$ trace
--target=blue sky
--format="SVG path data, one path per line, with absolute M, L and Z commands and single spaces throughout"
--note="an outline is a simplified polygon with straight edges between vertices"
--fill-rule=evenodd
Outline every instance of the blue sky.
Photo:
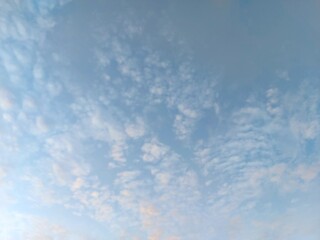
M 256 1 L 206 0 L 202 1 L 84 0 L 1 0 L 0 8 L 0 239 L 7 240 L 27 239 L 32 240 L 219 240 L 223 239 L 238 240 L 315 240 L 320 238 L 320 30 L 319 1 Z

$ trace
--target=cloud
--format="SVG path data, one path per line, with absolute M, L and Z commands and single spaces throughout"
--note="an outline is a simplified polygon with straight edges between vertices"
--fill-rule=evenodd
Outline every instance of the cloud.
M 190 132 L 190 130 L 194 125 L 195 122 L 194 119 L 191 119 L 182 115 L 178 114 L 177 116 L 176 114 L 174 121 L 173 126 L 177 135 L 179 139 L 184 140 L 182 139 L 186 139 Z
M 73 200 L 64 205 L 76 213 L 81 215 L 85 214 L 85 215 L 89 216 L 99 222 L 109 223 L 112 221 L 114 212 L 112 205 L 110 204 L 112 197 L 109 191 L 106 187 L 99 186 L 99 187 L 93 190 L 93 185 L 86 181 L 86 189 L 73 189 Z M 78 201 L 79 206 L 72 201 Z
M 114 160 L 108 163 L 109 167 L 114 168 L 122 165 L 127 162 L 126 153 L 128 146 L 127 142 L 129 138 L 136 138 L 141 137 L 144 132 L 141 120 L 138 121 L 132 125 L 125 126 L 124 119 L 113 116 L 114 115 L 110 113 L 114 111 L 116 116 L 121 112 L 118 108 L 114 108 L 110 111 L 106 111 L 100 101 L 97 102 L 94 96 L 85 99 L 81 96 L 77 96 L 74 103 L 71 106 L 73 112 L 80 120 L 78 124 L 73 127 L 80 129 L 84 138 L 90 138 L 94 141 L 100 141 L 108 145 L 110 160 Z
M 147 162 L 155 162 L 159 161 L 164 157 L 167 152 L 167 147 L 159 142 L 157 139 L 154 138 L 149 141 L 143 144 L 142 148 L 141 148 L 143 155 L 142 154 L 142 159 Z
M 4 110 L 8 110 L 12 109 L 14 105 L 14 101 L 13 96 L 10 92 L 3 88 L 0 88 L 0 108 L 2 108 Z
M 6 177 L 7 176 L 7 172 L 5 167 L 0 165 L 0 179 L 2 179 Z
M 62 185 L 66 185 L 71 186 L 71 183 L 76 179 L 80 177 L 85 177 L 89 175 L 91 171 L 90 165 L 86 162 L 84 160 L 82 156 L 78 154 L 78 147 L 82 146 L 82 143 L 78 142 L 72 138 L 72 135 L 62 135 L 47 139 L 47 145 L 48 153 L 52 160 L 52 171 L 58 183 Z
M 74 138 L 72 134 L 65 134 L 48 138 L 45 149 L 49 157 L 45 159 L 34 159 L 34 163 L 32 168 L 28 168 L 29 172 L 23 179 L 27 185 L 25 198 L 19 200 L 26 204 L 30 204 L 42 210 L 49 206 L 60 206 L 71 213 L 89 217 L 98 221 L 105 222 L 111 220 L 113 210 L 110 204 L 110 194 L 105 186 L 101 185 L 96 176 L 92 175 L 90 164 L 83 159 L 83 151 L 86 149 L 80 139 Z
M 305 122 L 306 121 L 301 121 L 294 119 L 293 118 L 290 122 L 290 126 L 292 131 L 297 137 L 301 137 L 307 140 L 311 140 L 316 138 L 319 134 L 320 130 L 320 126 L 318 121 L 316 120 Z
M 50 82 L 52 83 L 47 83 L 46 85 L 47 91 L 48 91 L 50 95 L 54 97 L 59 95 L 61 93 L 62 89 L 61 83 L 60 85 L 58 82 Z
M 66 165 L 67 164 L 61 163 L 56 163 L 54 162 L 52 166 L 52 169 L 55 177 L 58 183 L 62 185 L 67 185 L 71 180 L 72 182 L 72 175 L 71 175 L 69 170 Z
M 196 111 L 189 108 L 181 104 L 179 106 L 178 104 L 178 109 L 181 113 L 189 118 L 196 118 L 198 114 L 197 113 Z
M 140 213 L 142 216 L 142 218 L 146 218 L 147 219 L 157 217 L 155 216 L 159 215 L 158 211 L 157 210 L 154 205 L 153 205 L 150 203 L 144 203 L 140 205 Z M 151 224 L 147 221 L 144 225 L 147 227 Z
M 3 120 L 6 122 L 10 123 L 14 120 L 13 119 L 12 115 L 8 114 L 9 113 L 4 113 L 2 116 Z
M 316 239 L 319 233 L 317 226 L 317 222 L 320 221 L 318 217 L 311 212 L 315 211 L 310 208 L 306 207 L 296 206 L 295 209 L 290 208 L 289 210 L 281 214 L 278 214 L 269 220 L 255 220 L 251 223 L 255 226 L 255 231 L 251 232 L 251 235 L 246 239 L 268 238 L 272 237 L 274 239 L 284 239 L 305 238 Z
M 111 156 L 116 162 L 121 163 L 125 163 L 126 161 L 125 154 L 124 152 L 126 148 L 126 146 L 123 142 L 119 142 L 112 145 L 111 150 Z
M 91 164 L 83 158 L 83 154 L 86 148 L 81 140 L 73 137 L 75 133 L 68 133 L 49 138 L 46 147 L 51 158 L 51 169 L 49 177 L 51 183 L 48 187 L 47 191 L 51 190 L 56 194 L 61 191 L 65 192 L 60 197 L 61 201 L 54 203 L 61 205 L 66 209 L 77 215 L 83 215 L 88 216 L 100 222 L 108 222 L 112 219 L 113 213 L 113 208 L 111 204 L 113 198 L 107 186 L 103 186 L 97 177 L 93 174 Z
M 4 169 L 0 168 L 0 185 L 4 184 L 3 183 L 3 181 L 6 176 L 6 171 L 5 173 Z
M 267 104 L 267 109 L 268 113 L 272 115 L 273 116 L 279 116 L 281 113 L 281 109 L 279 107 L 279 93 L 278 89 L 274 88 L 271 88 L 267 90 L 266 95 L 268 100 L 266 106 Z
M 294 176 L 295 175 L 303 180 L 303 181 L 308 182 L 314 180 L 320 173 L 320 162 L 316 162 L 314 163 L 309 165 L 303 164 L 298 165 L 294 172 Z
M 286 81 L 290 81 L 290 79 L 289 72 L 286 70 L 279 70 L 277 71 L 276 72 L 277 76 L 281 79 Z
M 36 124 L 36 128 L 39 133 L 46 133 L 49 129 L 48 125 L 45 120 L 44 120 L 42 116 L 38 116 L 36 119 L 35 126 Z
M 85 187 L 85 183 L 86 183 L 84 179 L 80 177 L 77 177 L 79 178 L 75 178 L 77 179 L 73 182 L 71 187 L 72 191 L 75 191 L 80 190 L 84 185 Z
M 266 186 L 273 186 L 279 194 L 284 193 L 306 192 L 318 175 L 317 158 L 314 152 L 307 157 L 309 162 L 305 167 L 304 143 L 308 145 L 307 141 L 317 141 L 317 137 L 313 134 L 316 130 L 318 113 L 313 109 L 317 101 L 316 95 L 303 83 L 294 90 L 282 92 L 275 88 L 268 89 L 265 104 L 256 98 L 250 100 L 242 107 L 231 113 L 232 120 L 221 134 L 216 135 L 207 141 L 199 142 L 200 146 L 195 148 L 195 155 L 203 174 L 208 196 L 208 204 L 212 204 L 214 210 L 224 214 L 228 214 L 241 211 L 240 209 L 254 209 L 257 202 L 261 201 L 268 190 Z M 313 126 L 311 131 L 305 130 L 310 127 L 291 126 L 293 121 L 299 121 L 302 126 Z M 297 112 L 292 104 L 296 106 L 300 102 L 301 107 Z M 295 162 L 287 161 L 295 158 Z M 293 145 L 295 150 L 292 154 Z M 308 116 L 307 120 L 304 116 Z
M 155 178 L 156 182 L 158 182 L 161 187 L 164 188 L 170 184 L 170 182 L 173 178 L 172 174 L 168 172 L 162 171 L 163 172 L 159 171 L 154 171 Z
M 30 79 L 27 76 L 31 73 L 30 71 L 33 67 L 33 65 L 41 55 L 39 52 L 39 46 L 43 43 L 47 31 L 54 26 L 54 22 L 50 18 L 50 11 L 63 5 L 61 1 L 53 1 L 49 4 L 32 3 L 29 1 L 21 2 L 17 5 L 16 3 L 8 1 L 2 2 L 2 11 L 0 17 L 1 26 L 0 28 L 1 38 L 0 36 L 1 48 L 0 59 L 5 71 L 5 75 L 8 80 L 12 82 L 14 86 L 25 86 Z
M 4 211 L 2 216 L 0 219 L 1 226 L 3 227 L 0 231 L 0 237 L 3 239 L 18 239 L 22 238 L 30 240 L 41 240 L 64 239 L 71 239 L 88 240 L 93 238 L 96 239 L 102 239 L 97 235 L 92 235 L 89 230 L 78 228 L 76 229 L 66 225 L 64 221 L 58 222 L 58 220 L 54 220 L 38 215 L 34 214 L 18 213 L 14 211 L 10 213 L 8 211 Z M 10 218 L 8 217 L 10 214 Z
M 103 55 L 109 61 L 115 61 L 120 67 L 114 72 L 109 65 L 98 70 L 101 80 L 110 75 L 110 71 L 113 71 L 113 78 L 118 80 L 115 82 L 110 80 L 106 89 L 108 97 L 108 104 L 115 103 L 121 103 L 126 107 L 128 111 L 135 115 L 138 113 L 151 111 L 159 104 L 164 103 L 166 106 L 168 119 L 174 119 L 173 126 L 175 132 L 178 138 L 183 140 L 190 136 L 194 129 L 196 122 L 201 118 L 204 111 L 213 107 L 213 101 L 215 98 L 215 90 L 216 80 L 209 76 L 204 76 L 202 80 L 196 83 L 193 79 L 197 79 L 197 74 L 191 57 L 170 59 L 164 54 L 149 46 L 143 48 L 131 42 L 117 37 L 117 32 L 112 35 L 104 34 L 97 36 L 100 42 L 107 43 L 99 46 L 94 51 L 99 53 L 100 59 Z M 141 135 L 143 131 L 139 125 L 126 124 L 126 133 L 130 136 L 137 134 Z M 157 114 L 142 120 L 144 123 L 152 127 L 152 123 L 156 120 Z M 105 29 L 101 26 L 101 32 L 113 32 L 113 30 Z M 144 41 L 137 35 L 132 36 L 139 42 Z M 139 55 L 135 54 L 131 49 L 136 49 Z M 143 79 L 143 83 L 139 78 Z
M 21 178 L 27 183 L 28 189 L 28 191 L 27 200 L 31 202 L 32 205 L 43 206 L 51 206 L 59 204 L 63 204 L 66 199 L 64 196 L 59 195 L 57 191 L 54 189 L 52 185 L 47 183 L 47 181 L 42 178 L 36 176 L 26 175 Z
M 116 184 L 124 185 L 129 183 L 133 180 L 137 178 L 140 174 L 140 172 L 138 171 L 124 171 L 119 173 L 118 172 L 117 177 L 115 181 L 115 185 Z
M 132 138 L 135 139 L 142 137 L 145 133 L 145 127 L 142 119 L 138 118 L 135 123 L 131 124 L 127 124 L 126 128 L 125 129 L 127 135 Z
M 37 104 L 36 102 L 32 97 L 28 96 L 24 98 L 22 104 L 24 110 L 27 111 L 35 111 L 37 108 Z
M 118 14 L 118 20 L 106 25 L 105 11 L 95 11 L 96 7 L 106 10 L 108 4 L 95 2 L 83 5 L 85 1 L 76 2 L 62 11 L 53 11 L 63 2 L 44 3 L 28 2 L 21 5 L 7 1 L 2 4 L 7 16 L 14 14 L 11 25 L 0 17 L 1 47 L 2 74 L 6 82 L 0 91 L 0 107 L 3 111 L 0 130 L 0 146 L 6 162 L 11 162 L 15 172 L 11 176 L 0 167 L 0 183 L 9 180 L 12 186 L 11 192 L 18 196 L 16 206 L 24 205 L 27 210 L 46 213 L 50 217 L 50 210 L 59 209 L 65 216 L 78 222 L 84 221 L 87 228 L 98 226 L 99 230 L 117 235 L 120 229 L 127 233 L 126 239 L 141 236 L 147 239 L 164 239 L 169 240 L 243 237 L 243 227 L 244 216 L 250 218 L 267 205 L 280 199 L 280 205 L 270 209 L 281 211 L 289 206 L 291 196 L 310 195 L 319 178 L 318 154 L 319 136 L 319 87 L 308 79 L 297 87 L 290 69 L 290 80 L 293 84 L 286 89 L 286 83 L 261 85 L 258 92 L 250 93 L 239 91 L 243 101 L 236 102 L 233 89 L 237 89 L 243 82 L 222 86 L 218 75 L 203 69 L 183 43 L 165 43 L 178 35 L 173 31 L 170 37 L 170 26 L 160 26 L 159 32 L 153 38 L 148 31 L 148 16 L 132 20 L 135 11 L 128 2 L 126 14 Z M 37 231 L 26 234 L 31 239 L 80 239 L 79 235 L 70 233 L 68 226 L 62 226 L 67 232 L 60 231 L 44 220 L 44 224 L 38 228 L 30 225 L 26 226 Z M 22 226 L 13 224 L 14 229 L 9 233 L 11 238 L 17 239 L 14 234 Z M 262 231 L 272 231 L 276 226 L 264 226 Z M 289 74 L 279 74 L 278 78 L 287 79 Z M 8 215 L 2 222 L 11 221 Z M 16 173 L 23 175 L 17 178 Z

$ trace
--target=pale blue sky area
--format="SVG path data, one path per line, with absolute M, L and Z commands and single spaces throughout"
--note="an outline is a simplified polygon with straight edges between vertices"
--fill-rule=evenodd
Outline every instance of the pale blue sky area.
M 207 0 L 201 1 L 89 0 L 0 0 L 0 240 L 7 240 L 285 240 L 320 240 L 320 8 L 320 1 L 257 1 Z

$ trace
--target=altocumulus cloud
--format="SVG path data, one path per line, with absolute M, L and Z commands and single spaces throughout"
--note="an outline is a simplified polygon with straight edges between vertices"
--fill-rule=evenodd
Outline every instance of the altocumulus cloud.
M 148 2 L 143 0 L 133 1 L 17 1 L 0 2 L 0 211 L 0 239 L 80 239 L 185 240 L 208 239 L 319 239 L 319 227 L 320 136 L 320 107 L 319 52 L 313 50 L 319 48 L 319 4 L 315 1 L 299 2 L 205 1 L 200 3 L 187 0 L 183 5 L 177 1 Z

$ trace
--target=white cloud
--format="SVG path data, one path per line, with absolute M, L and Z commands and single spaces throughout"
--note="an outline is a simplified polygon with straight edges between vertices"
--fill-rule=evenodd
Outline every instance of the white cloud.
M 12 108 L 14 105 L 14 99 L 12 94 L 7 90 L 3 88 L 0 88 L 0 108 L 2 108 L 4 110 L 8 110 L 12 109 Z
M 320 130 L 320 126 L 319 121 L 315 120 L 311 121 L 299 121 L 295 119 L 291 119 L 290 123 L 291 131 L 298 137 L 302 137 L 303 139 L 307 139 L 311 140 L 316 138 L 317 137 L 318 137 Z
M 5 210 L 0 218 L 0 223 L 2 227 L 0 231 L 0 235 L 1 239 L 9 240 L 16 239 L 39 240 L 66 239 L 88 240 L 91 239 L 99 239 L 101 238 L 96 238 L 91 234 L 89 230 L 83 228 L 79 229 L 72 228 L 64 223 L 45 217 L 34 214 L 18 213 L 14 211 L 9 212 Z
M 12 115 L 7 113 L 3 113 L 2 117 L 4 121 L 8 122 L 9 123 L 13 121 L 13 119 Z
M 37 79 L 37 82 L 42 82 L 44 75 L 44 71 L 40 64 L 38 63 L 36 63 L 33 68 L 33 76 L 36 81 Z
M 178 109 L 181 113 L 190 118 L 196 118 L 198 115 L 196 111 L 191 109 L 186 106 L 182 104 L 179 104 L 178 107 Z
M 245 107 L 239 109 L 232 114 L 234 120 L 230 123 L 222 133 L 211 138 L 207 141 L 200 142 L 200 147 L 196 148 L 195 154 L 208 188 L 206 188 L 214 211 L 221 211 L 226 214 L 243 209 L 252 209 L 267 190 L 266 186 L 273 185 L 280 194 L 286 192 L 305 192 L 312 185 L 312 181 L 318 177 L 319 171 L 317 164 L 313 164 L 315 160 L 316 155 L 307 156 L 309 164 L 302 163 L 306 160 L 304 145 L 306 139 L 317 141 L 318 123 L 317 118 L 318 114 L 315 109 L 317 98 L 315 93 L 301 87 L 297 93 L 281 93 L 277 88 L 272 88 L 267 91 L 266 108 L 263 107 L 263 103 L 257 100 L 249 101 Z M 293 164 L 286 161 L 293 158 L 297 161 Z M 296 105 L 302 106 L 297 110 Z
M 84 185 L 85 187 L 85 180 L 83 178 L 79 177 L 77 177 L 72 184 L 71 188 L 73 192 L 74 191 L 80 190 Z
M 139 208 L 140 214 L 141 214 L 143 218 L 148 218 L 146 219 L 152 218 L 158 215 L 159 215 L 159 213 L 154 205 L 150 203 L 145 202 L 140 204 L 140 210 Z M 149 225 L 149 223 L 145 224 L 148 225 Z
M 104 54 L 102 53 L 104 52 L 99 51 L 95 51 L 95 56 L 98 63 L 98 66 L 102 68 L 103 68 L 107 67 L 110 63 L 110 59 Z
M 270 238 L 278 240 L 285 239 L 316 239 L 319 235 L 318 225 L 319 219 L 318 215 L 314 213 L 314 209 L 310 208 L 302 207 L 298 205 L 295 209 L 289 208 L 285 211 L 277 214 L 269 220 L 265 219 L 259 219 L 252 221 L 252 225 L 255 230 L 250 232 L 250 235 L 245 239 L 270 239 Z
M 163 93 L 163 88 L 160 86 L 153 86 L 150 88 L 150 92 L 155 95 L 162 95 Z
M 35 127 L 36 125 L 37 132 L 42 133 L 46 133 L 49 129 L 49 128 L 47 123 L 42 116 L 37 116 L 35 122 Z
M 23 101 L 22 106 L 23 104 L 23 109 L 26 111 L 35 111 L 37 109 L 37 105 L 33 98 L 28 96 L 24 98 Z
M 291 80 L 290 79 L 289 72 L 286 70 L 278 70 L 277 72 L 276 70 L 276 75 L 281 79 L 287 81 Z
M 76 102 L 71 107 L 76 115 L 78 116 L 80 120 L 79 124 L 75 127 L 80 128 L 84 138 L 91 138 L 94 140 L 102 141 L 108 144 L 109 148 L 110 158 L 115 162 L 110 162 L 109 166 L 113 168 L 124 164 L 126 161 L 126 151 L 128 147 L 127 142 L 129 133 L 130 135 L 135 138 L 139 137 L 144 131 L 139 122 L 137 123 L 138 129 L 134 129 L 130 125 L 127 129 L 122 125 L 123 119 L 116 119 L 103 109 L 101 105 L 92 98 L 85 99 L 81 97 L 77 97 Z
M 44 41 L 46 32 L 50 28 L 54 26 L 54 22 L 49 16 L 49 12 L 60 5 L 59 1 L 51 1 L 50 4 L 36 3 L 31 3 L 27 1 L 17 3 L 13 1 L 2 1 L 1 6 L 0 23 L 0 39 L 1 45 L 0 58 L 8 77 L 8 80 L 18 86 L 20 86 L 30 80 L 26 76 L 33 67 L 33 63 L 37 62 L 37 58 L 41 55 L 38 50 L 39 45 Z M 39 15 L 41 11 L 41 16 Z
M 138 171 L 124 171 L 119 173 L 118 172 L 117 177 L 115 181 L 115 184 L 120 185 L 118 184 L 123 185 L 127 183 L 130 183 L 131 181 L 136 179 L 140 174 L 140 172 Z
M 113 37 L 107 34 L 100 35 L 102 36 L 97 36 L 101 42 L 107 43 L 100 47 L 97 51 L 101 55 L 111 61 L 117 61 L 119 68 L 116 74 L 117 83 L 116 86 L 111 85 L 108 90 L 114 99 L 125 104 L 131 109 L 136 109 L 137 106 L 142 109 L 152 108 L 156 104 L 165 103 L 168 110 L 173 110 L 169 114 L 174 111 L 178 111 L 177 117 L 174 123 L 175 132 L 180 139 L 186 139 L 192 132 L 196 122 L 198 121 L 204 111 L 212 107 L 215 96 L 215 81 L 210 77 L 206 77 L 200 81 L 195 83 L 196 73 L 191 61 L 186 59 L 177 59 L 178 64 L 171 60 L 166 58 L 152 49 L 138 49 L 139 53 L 142 57 L 138 57 L 131 51 L 132 47 L 129 42 L 125 41 L 117 36 Z M 126 131 L 129 136 L 134 136 L 133 127 L 127 127 Z M 100 70 L 102 76 L 109 73 L 109 67 Z M 145 94 L 144 90 L 146 86 L 149 91 Z M 135 130 L 137 133 L 142 134 L 142 131 Z M 141 79 L 145 80 L 142 83 Z
M 279 116 L 282 112 L 282 111 L 279 105 L 279 93 L 278 89 L 274 88 L 269 88 L 266 93 L 267 99 L 266 108 L 267 106 L 267 111 L 270 115 L 275 116 Z
M 62 87 L 60 83 L 56 82 L 49 82 L 51 83 L 47 83 L 47 90 L 50 95 L 54 97 L 54 96 L 58 96 L 61 92 L 62 91 Z
M 198 183 L 198 177 L 196 173 L 192 170 L 188 170 L 190 171 L 187 171 L 181 176 L 177 179 L 178 182 L 181 187 L 188 189 L 197 189 Z
M 140 118 L 138 118 L 135 123 L 129 124 L 127 124 L 125 130 L 127 135 L 132 138 L 135 139 L 142 137 L 145 133 L 145 128 L 143 120 Z
M 6 176 L 7 174 L 4 168 L 0 166 L 0 186 L 2 182 L 2 181 Z
M 168 150 L 166 146 L 160 143 L 159 141 L 154 138 L 149 141 L 145 143 L 144 144 L 142 147 L 142 153 L 143 151 L 142 159 L 147 162 L 156 162 L 160 160 L 164 157 Z
M 53 137 L 48 138 L 46 141 L 46 146 L 45 146 L 48 153 L 55 159 L 62 159 L 66 156 L 70 155 L 71 153 L 75 151 L 75 148 L 77 148 L 76 143 L 76 141 L 71 134 L 63 134 L 61 135 L 57 135 Z
M 55 25 L 55 21 L 45 16 L 35 20 L 42 30 L 37 31 L 35 26 L 14 21 L 13 28 L 0 30 L 17 41 L 26 42 L 28 51 L 35 52 L 32 56 L 18 48 L 13 50 L 14 55 L 0 55 L 8 75 L 19 78 L 23 71 L 33 74 L 32 85 L 37 91 L 31 96 L 43 96 L 36 101 L 23 95 L 15 98 L 12 94 L 0 96 L 0 107 L 5 110 L 2 116 L 8 126 L 15 120 L 15 111 L 7 112 L 21 103 L 13 101 L 22 99 L 23 113 L 19 113 L 18 120 L 21 126 L 30 119 L 29 123 L 41 133 L 48 133 L 51 121 L 56 124 L 53 135 L 30 136 L 29 131 L 17 133 L 20 138 L 17 142 L 22 145 L 36 137 L 35 143 L 27 144 L 25 148 L 36 148 L 24 154 L 35 165 L 28 167 L 36 177 L 27 179 L 32 186 L 31 190 L 26 189 L 28 199 L 34 198 L 33 204 L 39 206 L 43 203 L 63 206 L 66 211 L 102 222 L 101 226 L 117 225 L 122 228 L 141 230 L 145 238 L 173 240 L 184 239 L 204 239 L 201 234 L 210 232 L 209 225 L 217 225 L 210 219 L 221 216 L 219 228 L 226 221 L 222 213 L 248 211 L 253 208 L 256 201 L 270 184 L 277 190 L 295 191 L 306 190 L 302 187 L 316 180 L 320 171 L 318 165 L 301 164 L 298 153 L 292 161 L 299 162 L 294 166 L 282 163 L 290 159 L 280 144 L 286 144 L 295 150 L 284 138 L 280 141 L 277 134 L 284 136 L 290 130 L 286 120 L 290 119 L 292 131 L 301 147 L 303 140 L 314 140 L 316 146 L 319 129 L 318 115 L 305 107 L 311 105 L 306 100 L 299 115 L 285 107 L 290 98 L 275 88 L 268 89 L 265 102 L 254 101 L 230 114 L 223 108 L 229 103 L 218 105 L 215 101 L 214 81 L 211 76 L 198 81 L 198 74 L 190 60 L 181 59 L 167 60 L 164 54 L 158 54 L 148 47 L 133 49 L 126 37 L 110 34 L 110 39 L 104 41 L 96 56 L 101 77 L 95 76 L 90 83 L 90 88 L 78 81 L 69 80 L 58 67 L 54 76 L 63 78 L 63 83 L 50 77 L 51 73 L 41 61 L 40 53 L 36 51 L 47 30 Z M 193 159 L 192 149 L 195 139 L 189 138 L 188 144 L 183 144 L 175 139 L 166 139 L 173 145 L 171 150 L 165 142 L 167 133 L 158 132 L 163 128 L 170 128 L 168 121 L 172 121 L 176 136 L 181 139 L 191 137 L 198 120 L 212 110 L 221 118 L 221 129 L 210 128 L 203 137 L 203 144 L 196 148 L 196 159 Z M 55 3 L 32 4 L 31 8 L 45 15 L 54 7 Z M 77 237 L 49 235 L 50 229 L 44 228 L 46 232 L 32 235 L 31 239 L 59 238 L 72 239 Z M 162 138 L 143 139 L 151 125 L 156 126 L 152 131 L 153 136 L 161 135 Z M 129 30 L 131 38 L 141 30 L 131 25 Z M 1 148 L 3 138 L 15 137 L 3 132 L 6 126 L 1 129 Z M 48 159 L 37 159 L 40 154 L 46 155 Z M 139 154 L 143 161 L 134 161 Z M 69 113 L 69 101 L 73 101 L 71 109 Z M 108 169 L 107 164 L 119 168 Z M 307 160 L 311 162 L 314 156 L 310 155 Z M 0 180 L 4 178 L 0 167 Z M 65 64 L 60 59 L 55 64 Z M 231 223 L 237 225 L 237 219 Z
M 156 172 L 155 175 L 156 181 L 160 183 L 158 184 L 163 188 L 164 188 L 169 185 L 169 184 L 173 177 L 170 173 L 166 172 Z
M 67 201 L 64 205 L 67 209 L 71 209 L 75 214 L 80 215 L 85 215 L 89 216 L 95 220 L 101 222 L 110 222 L 113 218 L 113 208 L 111 204 L 113 197 L 106 186 L 102 186 L 99 182 L 93 182 L 87 179 L 81 178 L 77 178 L 71 187 L 72 193 L 72 197 L 68 203 Z
M 111 156 L 116 162 L 121 163 L 125 163 L 126 161 L 125 155 L 126 145 L 122 142 L 118 142 L 114 144 L 113 144 L 111 148 Z
M 57 181 L 60 185 L 67 185 L 72 179 L 72 177 L 69 171 L 66 166 L 65 167 L 63 163 L 57 163 L 55 161 L 52 165 L 52 170 L 55 177 Z
M 68 161 L 68 158 L 65 158 L 61 159 L 54 159 L 52 165 L 52 170 L 56 180 L 60 185 L 63 185 L 71 187 L 75 185 L 74 181 L 75 181 L 79 178 L 89 175 L 90 171 L 90 167 L 79 159 L 77 161 L 70 159 Z
M 179 114 L 177 116 L 176 114 L 174 121 L 173 126 L 178 137 L 178 138 L 182 140 L 187 138 L 188 134 L 190 133 L 190 129 L 192 128 L 194 124 L 194 120 L 192 119 Z
M 28 194 L 28 200 L 30 200 L 32 204 L 36 204 L 38 206 L 51 206 L 57 204 L 61 204 L 65 201 L 65 197 L 59 196 L 59 194 L 54 190 L 52 185 L 48 183 L 48 180 L 44 180 L 41 178 L 37 176 L 25 175 L 27 176 L 23 176 L 23 180 L 27 182 L 29 196 Z
M 154 204 L 150 202 L 145 201 L 140 203 L 139 209 L 139 213 L 143 230 L 147 233 L 148 237 L 148 240 L 158 240 L 162 239 L 164 234 L 162 229 L 161 228 L 161 218 L 160 214 L 158 210 Z
M 50 152 L 53 159 L 52 166 L 52 171 L 55 181 L 56 186 L 62 187 L 70 191 L 68 194 L 65 194 L 65 200 L 61 203 L 66 209 L 70 209 L 75 214 L 85 215 L 89 216 L 97 221 L 108 222 L 112 219 L 113 213 L 113 209 L 110 203 L 112 198 L 106 186 L 102 186 L 100 182 L 96 176 L 92 175 L 91 167 L 89 163 L 84 161 L 81 155 L 77 149 L 83 149 L 84 145 L 73 138 L 69 138 L 69 135 L 57 137 L 55 140 L 50 139 L 49 144 Z
M 320 162 L 309 165 L 305 164 L 300 164 L 295 170 L 293 174 L 302 179 L 303 181 L 308 182 L 314 180 L 320 173 Z

